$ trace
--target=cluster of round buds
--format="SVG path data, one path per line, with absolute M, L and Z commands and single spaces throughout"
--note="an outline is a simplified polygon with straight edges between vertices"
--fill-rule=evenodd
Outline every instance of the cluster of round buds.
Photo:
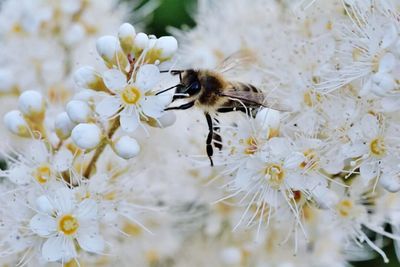
M 46 102 L 42 95 L 38 92 L 33 90 L 28 90 L 21 94 L 18 100 L 18 110 L 12 110 L 5 114 L 4 118 L 4 122 L 8 130 L 14 134 L 23 137 L 33 137 L 34 132 L 39 132 L 43 137 L 45 134 L 43 125 L 44 121 L 46 108 Z
M 160 38 L 140 32 L 141 33 L 136 33 L 135 29 L 130 23 L 125 23 L 120 26 L 118 33 L 118 38 L 114 36 L 104 36 L 98 39 L 96 46 L 98 52 L 108 67 L 116 66 L 120 68 L 123 68 L 135 61 L 139 60 L 139 58 L 146 64 L 157 64 L 170 60 L 175 53 L 178 47 L 176 39 L 171 36 L 165 36 Z
M 62 139 L 71 137 L 75 144 L 81 149 L 90 150 L 109 143 L 116 154 L 125 159 L 132 158 L 140 152 L 140 146 L 132 136 L 128 136 L 140 126 L 145 127 L 143 123 L 153 127 L 166 127 L 174 122 L 174 115 L 170 113 L 164 113 L 164 109 L 172 100 L 172 94 L 157 94 L 159 83 L 161 79 L 160 69 L 167 64 L 177 50 L 177 40 L 171 36 L 158 38 L 141 33 L 136 33 L 135 29 L 130 23 L 124 23 L 119 27 L 118 36 L 103 36 L 98 39 L 96 45 L 97 51 L 108 70 L 101 72 L 90 66 L 83 66 L 74 73 L 75 84 L 82 90 L 66 105 L 66 112 L 58 116 L 56 123 L 56 129 L 58 136 Z M 114 138 L 113 135 L 118 128 L 123 129 L 124 135 Z

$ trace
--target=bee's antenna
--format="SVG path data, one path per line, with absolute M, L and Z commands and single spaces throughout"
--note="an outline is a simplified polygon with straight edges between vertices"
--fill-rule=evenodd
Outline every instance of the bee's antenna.
M 183 70 L 161 70 L 160 73 L 169 73 L 169 71 L 172 75 L 176 75 L 179 74 L 179 78 L 181 83 L 182 81 L 182 73 L 185 71 Z
M 184 72 L 184 70 L 161 70 L 160 73 L 166 73 L 170 72 L 174 75 Z
M 176 85 L 175 85 L 171 87 L 168 88 L 156 93 L 155 95 L 158 95 L 165 92 L 175 88 L 183 84 L 178 84 Z

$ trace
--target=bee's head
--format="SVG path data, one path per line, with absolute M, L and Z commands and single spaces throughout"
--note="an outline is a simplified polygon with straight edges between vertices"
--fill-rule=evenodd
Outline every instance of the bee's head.
M 198 71 L 191 69 L 187 69 L 189 70 L 182 70 L 160 71 L 163 72 L 169 72 L 173 75 L 179 75 L 180 83 L 176 85 L 163 90 L 155 94 L 157 95 L 173 89 L 176 89 L 173 97 L 173 101 L 177 99 L 188 98 L 193 96 L 199 93 L 201 89 L 201 84 L 198 77 Z
M 192 69 L 187 69 L 189 70 L 179 71 L 172 71 L 170 72 L 174 75 L 178 75 L 179 74 L 180 79 L 180 83 L 176 88 L 175 94 L 173 98 L 173 100 L 191 97 L 199 93 L 201 88 L 201 84 L 198 77 L 198 71 L 196 71 Z

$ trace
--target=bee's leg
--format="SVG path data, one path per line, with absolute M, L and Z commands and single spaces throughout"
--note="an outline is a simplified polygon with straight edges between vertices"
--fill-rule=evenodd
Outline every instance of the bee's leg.
M 217 111 L 217 112 L 222 113 L 226 113 L 236 111 L 240 111 L 246 113 L 246 108 L 242 107 L 222 107 L 224 108 L 219 108 Z
M 194 101 L 190 101 L 192 102 L 189 102 L 185 104 L 179 106 L 173 107 L 169 107 L 164 109 L 165 111 L 172 110 L 183 110 L 188 109 L 192 107 L 193 107 L 195 102 Z
M 213 145 L 220 150 L 222 149 L 222 138 L 220 133 L 219 120 L 216 118 L 214 118 L 215 123 L 216 122 L 213 127 L 213 135 L 212 139 L 214 140 Z
M 226 113 L 235 111 L 239 111 L 249 115 L 254 118 L 255 118 L 256 115 L 258 111 L 258 108 L 252 109 L 254 108 L 236 107 L 225 107 L 217 110 L 217 112 L 222 113 Z
M 205 114 L 209 130 L 209 132 L 206 141 L 206 148 L 207 154 L 209 158 L 212 167 L 213 166 L 214 166 L 212 158 L 213 154 L 212 140 L 213 136 L 213 124 L 212 119 L 209 113 L 205 112 L 204 114 Z

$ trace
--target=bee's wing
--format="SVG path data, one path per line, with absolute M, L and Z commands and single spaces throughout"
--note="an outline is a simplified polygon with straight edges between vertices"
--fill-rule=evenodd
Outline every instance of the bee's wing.
M 227 90 L 219 94 L 224 97 L 227 97 L 233 100 L 237 100 L 241 104 L 242 104 L 248 107 L 252 107 L 254 106 L 258 107 L 262 107 L 274 109 L 280 111 L 289 112 L 293 109 L 287 105 L 283 104 L 279 99 L 272 97 L 265 97 L 262 92 L 239 91 L 233 89 L 231 90 Z
M 243 49 L 240 50 L 232 54 L 226 58 L 217 66 L 215 70 L 221 73 L 225 73 L 229 71 L 236 70 L 238 70 L 242 68 L 247 68 L 251 65 L 255 63 L 257 61 L 255 57 L 252 53 L 251 51 Z

